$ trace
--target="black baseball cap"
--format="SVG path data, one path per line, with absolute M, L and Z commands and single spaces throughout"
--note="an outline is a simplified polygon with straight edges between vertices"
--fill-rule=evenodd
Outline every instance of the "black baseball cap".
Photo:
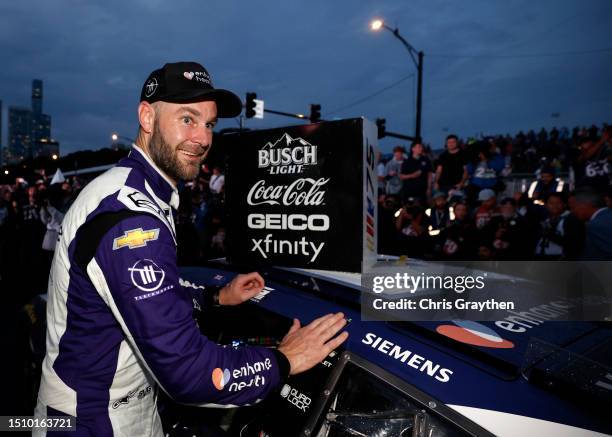
M 229 118 L 238 116 L 242 110 L 242 103 L 239 97 L 230 91 L 223 89 L 215 89 L 208 71 L 201 64 L 194 62 L 166 63 L 162 68 L 155 70 L 149 75 L 142 88 L 140 101 L 146 101 L 150 103 L 161 101 L 176 103 L 190 103 L 204 101 L 215 101 L 217 105 L 218 118 Z

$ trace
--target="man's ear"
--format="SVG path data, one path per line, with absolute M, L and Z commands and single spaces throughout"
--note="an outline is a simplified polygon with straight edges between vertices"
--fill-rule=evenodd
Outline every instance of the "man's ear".
M 138 113 L 139 123 L 141 128 L 144 132 L 148 134 L 152 133 L 154 127 L 156 112 L 155 114 L 155 109 L 149 102 L 144 101 L 139 103 L 138 109 Z

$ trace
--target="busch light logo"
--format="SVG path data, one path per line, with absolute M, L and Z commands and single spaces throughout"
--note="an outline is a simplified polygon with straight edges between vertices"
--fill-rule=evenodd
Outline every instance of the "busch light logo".
M 308 165 L 317 165 L 317 146 L 311 144 L 301 138 L 294 139 L 286 133 L 279 140 L 274 143 L 269 142 L 258 151 L 258 167 L 265 169 L 270 174 L 299 174 L 303 172 Z

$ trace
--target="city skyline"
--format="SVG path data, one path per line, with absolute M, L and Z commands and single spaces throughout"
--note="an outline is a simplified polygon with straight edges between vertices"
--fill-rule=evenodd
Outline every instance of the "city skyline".
M 608 17 L 612 12 L 611 2 L 594 0 L 584 4 L 574 0 L 530 2 L 525 0 L 505 4 L 473 0 L 458 6 L 452 2 L 416 0 L 409 5 L 388 0 L 359 8 L 348 2 L 310 2 L 308 6 L 271 2 L 269 14 L 248 3 L 230 5 L 212 3 L 204 7 L 199 2 L 183 0 L 170 4 L 157 1 L 141 1 L 129 4 L 113 1 L 103 4 L 29 1 L 0 5 L 1 49 L 6 67 L 0 73 L 0 95 L 4 108 L 26 101 L 30 79 L 41 78 L 45 82 L 47 113 L 53 114 L 53 136 L 62 143 L 62 154 L 86 148 L 96 149 L 110 145 L 112 131 L 133 138 L 137 129 L 136 108 L 142 83 L 150 71 L 168 61 L 197 60 L 210 69 L 215 85 L 231 89 L 243 98 L 247 91 L 256 92 L 267 108 L 308 114 L 309 103 L 321 103 L 323 119 L 362 117 L 387 119 L 387 130 L 410 135 L 414 133 L 416 71 L 407 52 L 389 32 L 373 33 L 367 26 L 374 17 L 384 18 L 391 27 L 398 26 L 402 35 L 418 50 L 424 50 L 423 140 L 440 149 L 445 135 L 503 134 L 544 127 L 602 124 L 612 112 L 612 88 L 608 84 L 612 66 Z M 247 120 L 244 126 L 256 129 L 301 123 L 297 121 L 267 114 L 265 120 Z M 402 141 L 386 138 L 381 141 L 383 151 Z M 237 120 L 225 120 L 218 127 L 238 127 Z
M 9 105 L 7 109 L 8 118 L 7 141 L 0 151 L 2 165 L 13 164 L 26 159 L 42 156 L 51 156 L 59 153 L 59 143 L 51 138 L 51 116 L 43 112 L 43 80 L 33 78 L 32 82 L 30 107 L 19 105 Z

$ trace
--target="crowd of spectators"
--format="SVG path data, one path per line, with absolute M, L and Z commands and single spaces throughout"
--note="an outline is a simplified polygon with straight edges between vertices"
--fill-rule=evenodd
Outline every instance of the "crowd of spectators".
M 18 293 L 12 295 L 24 301 L 33 296 L 46 291 L 50 268 L 63 217 L 74 200 L 87 181 L 83 178 L 46 177 L 42 175 L 37 179 L 29 181 L 18 177 L 13 184 L 0 185 L 0 282 L 2 288 L 19 289 Z M 181 200 L 176 222 L 180 250 L 178 254 L 180 265 L 196 265 L 208 259 L 225 256 L 224 197 L 224 177 L 219 166 L 210 169 L 205 165 L 196 181 L 180 185 L 179 190 Z
M 447 137 L 444 151 L 434 158 L 429 150 L 417 143 L 412 144 L 409 152 L 400 146 L 394 147 L 393 156 L 387 163 L 380 162 L 378 167 L 379 189 L 379 253 L 400 255 L 433 260 L 455 260 L 612 259 L 611 160 L 612 128 L 604 124 L 603 128 L 575 129 L 571 133 L 566 129 L 524 134 L 520 133 L 513 139 L 494 137 L 465 141 L 452 134 Z M 532 170 L 534 180 L 525 189 L 508 192 L 505 181 L 517 167 Z M 558 177 L 561 171 L 568 172 L 565 181 Z
M 408 151 L 398 145 L 389 161 L 379 163 L 379 253 L 402 255 L 435 260 L 500 259 L 612 259 L 612 211 L 610 207 L 610 167 L 611 128 L 604 128 L 574 129 L 571 133 L 566 129 L 519 134 L 513 138 L 499 137 L 463 141 L 453 135 L 448 135 L 443 153 L 435 158 L 429 148 L 418 143 L 412 144 Z M 29 181 L 19 178 L 12 185 L 0 185 L 0 284 L 19 288 L 24 299 L 45 290 L 54 249 L 63 216 L 85 183 L 85 179 L 43 178 Z M 225 256 L 225 228 L 224 176 L 220 167 L 203 165 L 198 179 L 179 186 L 181 201 L 176 219 L 179 265 L 196 265 L 206 260 Z M 536 175 L 530 188 L 509 193 L 505 189 L 506 178 L 517 168 L 530 170 Z M 558 177 L 560 171 L 568 171 L 571 177 L 562 182 Z

